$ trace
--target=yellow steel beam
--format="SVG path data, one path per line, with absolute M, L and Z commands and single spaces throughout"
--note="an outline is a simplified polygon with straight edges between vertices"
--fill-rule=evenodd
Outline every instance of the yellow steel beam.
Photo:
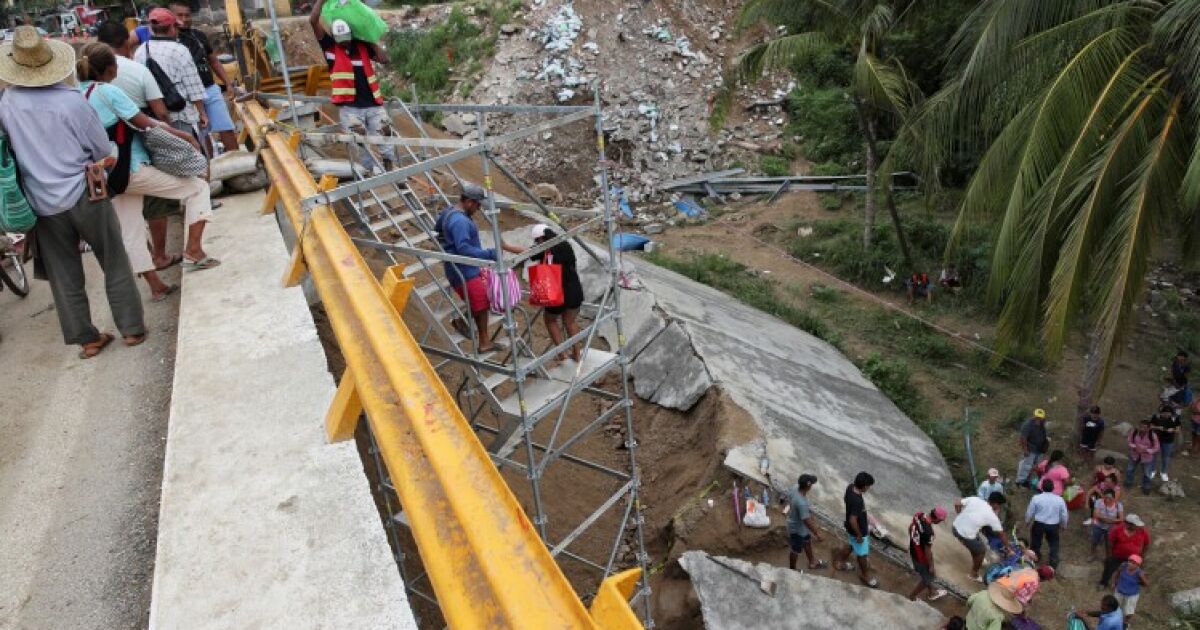
M 318 206 L 308 214 L 306 237 L 297 242 L 345 358 L 354 391 L 365 412 L 408 519 L 420 556 L 450 628 L 641 628 L 625 599 L 623 609 L 613 598 L 628 591 L 628 571 L 622 581 L 612 577 L 601 589 L 607 594 L 592 615 L 585 609 L 451 396 L 400 317 L 394 299 L 377 280 L 329 206 Z M 254 101 L 238 106 L 243 120 L 271 154 L 264 160 L 273 181 L 289 183 L 277 188 L 288 218 L 299 233 L 307 223 L 299 200 L 317 193 L 317 186 L 282 134 L 268 128 L 268 113 Z

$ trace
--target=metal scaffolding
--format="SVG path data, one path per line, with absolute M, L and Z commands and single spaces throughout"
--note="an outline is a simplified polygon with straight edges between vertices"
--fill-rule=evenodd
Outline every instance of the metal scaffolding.
M 566 558 L 595 570 L 601 580 L 617 572 L 623 545 L 632 551 L 642 576 L 631 602 L 647 628 L 653 627 L 639 490 L 640 482 L 621 315 L 621 270 L 612 245 L 615 223 L 602 125 L 603 114 L 598 93 L 591 106 L 549 106 L 434 104 L 389 100 L 384 107 L 419 132 L 414 137 L 361 135 L 332 125 L 316 126 L 317 107 L 328 98 L 259 94 L 279 108 L 278 121 L 303 112 L 302 142 L 319 152 L 326 144 L 347 147 L 353 179 L 301 200 L 305 211 L 324 204 L 338 209 L 359 248 L 374 250 L 403 269 L 402 276 L 415 282 L 405 311 L 421 318 L 423 330 L 413 327 L 414 336 L 439 373 L 461 379 L 456 385 L 445 380 L 497 467 L 524 475 L 530 484 L 526 509 L 543 541 L 561 566 Z M 561 242 L 569 242 L 602 267 L 608 280 L 602 294 L 581 309 L 581 332 L 538 353 L 531 329 L 537 316 L 518 303 L 508 304 L 486 330 L 478 330 L 440 270 L 443 262 L 465 263 L 501 273 L 520 269 L 526 262 Z M 598 150 L 596 172 L 604 204 L 598 210 L 549 207 L 498 159 L 494 150 L 507 143 L 536 141 L 546 130 L 592 121 Z M 435 229 L 438 210 L 455 204 L 435 175 L 464 184 L 453 164 L 478 158 L 486 197 L 482 212 L 491 241 L 497 246 L 497 261 L 471 258 L 444 252 Z M 577 466 L 614 480 L 619 486 L 565 534 L 551 535 L 549 523 L 567 516 L 550 514 L 547 482 Z M 570 452 L 578 443 L 618 418 L 623 420 L 629 470 L 618 470 Z M 503 253 L 499 214 L 506 209 L 553 227 L 558 236 L 518 254 Z M 419 117 L 424 112 L 473 114 L 476 120 L 473 140 L 433 139 L 426 132 Z M 404 511 L 392 511 L 394 492 L 385 468 L 374 462 L 390 518 L 385 519 L 404 575 L 400 530 L 407 523 Z M 599 536 L 600 521 L 609 513 L 621 515 L 604 557 L 588 557 L 571 548 L 583 535 Z M 489 135 L 489 114 L 544 117 L 541 121 L 501 135 Z M 510 200 L 496 193 L 492 184 L 493 169 L 510 181 L 529 201 Z M 397 159 L 386 172 L 354 167 L 354 163 L 381 164 L 379 147 L 394 146 Z M 553 358 L 578 343 L 583 344 L 579 363 L 550 367 Z M 617 345 L 606 350 L 591 347 L 602 327 L 615 327 Z M 419 586 L 420 575 L 406 581 L 406 588 L 421 599 L 436 600 Z M 604 245 L 598 248 L 581 237 L 590 230 L 604 231 Z M 484 335 L 496 349 L 478 352 Z M 585 409 L 589 419 L 579 424 L 578 415 Z M 567 421 L 570 410 L 576 410 L 571 429 Z M 605 376 L 620 375 L 615 387 Z M 535 431 L 548 436 L 537 441 Z M 457 331 L 450 323 L 463 322 Z

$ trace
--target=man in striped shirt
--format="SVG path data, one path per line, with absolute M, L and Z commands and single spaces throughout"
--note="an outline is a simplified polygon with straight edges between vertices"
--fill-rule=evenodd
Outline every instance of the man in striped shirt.
M 177 21 L 175 15 L 167 9 L 159 8 L 151 11 L 149 18 L 153 37 L 138 48 L 134 55 L 134 61 L 146 65 L 148 59 L 153 59 L 171 80 L 179 94 L 189 103 L 182 111 L 170 113 L 172 125 L 179 129 L 193 134 L 199 139 L 199 130 L 208 126 L 208 118 L 204 103 L 206 95 L 204 86 L 189 50 L 177 41 Z

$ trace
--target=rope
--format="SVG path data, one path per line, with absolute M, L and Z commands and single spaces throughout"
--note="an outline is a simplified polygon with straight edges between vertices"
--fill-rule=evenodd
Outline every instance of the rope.
M 986 346 L 972 340 L 955 331 L 920 316 L 853 284 L 838 277 L 816 266 L 797 258 L 775 245 L 767 242 L 753 235 L 748 235 L 757 243 L 773 251 L 788 260 L 816 272 L 824 277 L 828 278 L 845 288 L 874 302 L 888 309 L 905 316 L 958 341 L 983 352 L 1001 361 L 1010 363 L 1044 377 L 1048 375 L 1044 372 L 1017 359 L 1001 354 Z

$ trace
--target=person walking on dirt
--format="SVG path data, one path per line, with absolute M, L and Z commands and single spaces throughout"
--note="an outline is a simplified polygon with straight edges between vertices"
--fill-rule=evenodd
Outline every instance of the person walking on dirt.
M 1066 503 L 1061 495 L 1053 492 L 1054 484 L 1050 479 L 1042 480 L 1041 492 L 1030 499 L 1025 516 L 1025 521 L 1030 527 L 1031 549 L 1041 558 L 1042 541 L 1044 537 L 1049 543 L 1050 553 L 1048 565 L 1057 570 L 1060 557 L 1060 535 L 1063 528 L 1068 522 L 1069 515 Z
M 928 601 L 934 601 L 946 595 L 947 590 L 935 587 L 936 574 L 932 547 L 934 536 L 933 525 L 943 522 L 947 517 L 947 511 L 942 507 L 936 507 L 930 511 L 928 518 L 922 511 L 915 514 L 909 527 L 909 550 L 914 569 L 920 579 L 908 598 L 914 602 L 922 592 L 929 591 Z
M 952 525 L 953 535 L 968 549 L 972 557 L 972 566 L 969 576 L 972 580 L 983 582 L 980 576 L 980 569 L 987 550 L 987 543 L 978 536 L 982 533 L 989 538 L 998 537 L 1006 548 L 1010 546 L 998 515 L 999 511 L 1006 502 L 1005 496 L 998 492 L 993 492 L 986 501 L 977 497 L 965 497 L 955 502 L 956 517 Z
M 1098 585 L 1104 588 L 1108 588 L 1114 573 L 1124 562 L 1134 555 L 1138 555 L 1144 560 L 1151 544 L 1151 537 L 1141 518 L 1136 514 L 1127 514 L 1123 522 L 1112 527 L 1108 534 L 1108 554 L 1104 562 L 1102 575 Z
M 122 240 L 119 222 L 108 198 L 90 199 L 85 169 L 93 164 L 116 165 L 116 156 L 102 123 L 79 91 L 63 82 L 75 72 L 75 51 L 68 43 L 42 38 L 33 26 L 16 27 L 11 41 L 0 44 L 0 81 L 8 85 L 0 94 L 0 128 L 10 140 L 28 202 L 38 218 L 31 236 L 36 243 L 35 275 L 49 281 L 65 344 L 81 346 L 80 359 L 92 359 L 114 340 L 114 335 L 100 332 L 92 322 L 80 244 L 80 240 L 90 245 L 104 274 L 106 293 L 113 319 L 127 346 L 141 345 L 147 334 L 140 296 Z
M 190 3 L 183 0 L 174 0 L 168 5 L 178 22 L 178 41 L 186 47 L 191 54 L 205 92 L 204 104 L 208 117 L 208 125 L 201 128 L 201 144 L 207 145 L 209 154 L 215 156 L 217 153 L 211 144 L 213 135 L 217 135 L 224 151 L 234 151 L 239 149 L 232 120 L 222 93 L 232 84 L 205 33 L 191 27 L 192 14 Z M 223 84 L 218 85 L 214 78 L 219 78 Z
M 437 217 L 434 229 L 439 235 L 439 242 L 446 253 L 489 261 L 498 260 L 497 250 L 482 248 L 478 228 L 473 220 L 487 194 L 481 187 L 470 184 L 464 184 L 459 205 L 446 208 Z M 495 348 L 488 333 L 489 307 L 488 291 L 479 266 L 446 261 L 444 265 L 446 278 L 456 293 L 465 300 L 478 333 L 478 353 L 492 352 Z M 471 333 L 464 321 L 457 319 L 451 322 L 456 331 L 470 339 Z M 501 242 L 502 250 L 512 253 L 521 253 L 524 249 Z
M 1176 440 L 1181 428 L 1181 422 L 1172 405 L 1163 404 L 1159 409 L 1157 414 L 1150 419 L 1151 426 L 1159 442 L 1159 450 L 1155 456 L 1155 469 L 1151 473 L 1152 478 L 1155 473 L 1160 474 L 1163 482 L 1169 482 L 1168 471 Z
M 1016 482 L 1018 486 L 1029 488 L 1029 476 L 1033 469 L 1048 450 L 1050 441 L 1045 425 L 1046 412 L 1040 408 L 1034 410 L 1033 415 L 1022 424 L 1020 431 L 1019 443 L 1023 454 L 1018 465 Z
M 373 63 L 383 63 L 387 56 L 379 45 L 354 39 L 349 24 L 342 20 L 333 20 L 327 33 L 321 22 L 321 12 L 327 0 L 316 0 L 309 18 L 310 25 L 323 52 L 329 68 L 331 81 L 331 102 L 338 107 L 339 123 L 350 133 L 380 135 L 390 126 L 390 120 L 383 106 L 384 101 Z M 376 173 L 390 169 L 395 162 L 394 146 L 382 145 L 378 149 L 384 162 L 382 168 L 366 149 L 357 161 L 367 170 Z
M 1149 585 L 1145 572 L 1141 567 L 1142 559 L 1141 555 L 1133 554 L 1122 564 L 1114 576 L 1114 595 L 1118 602 L 1123 613 L 1125 625 L 1129 626 L 1135 613 L 1142 588 Z
M 569 242 L 563 242 L 534 257 L 540 262 L 557 264 L 562 267 L 562 278 L 563 302 L 560 306 L 544 307 L 544 322 L 552 343 L 555 347 L 579 333 L 577 316 L 584 299 L 584 293 L 577 269 L 577 262 L 573 247 Z M 535 245 L 543 243 L 558 236 L 550 227 L 544 224 L 535 224 L 532 229 L 532 234 Z M 579 344 L 575 344 L 569 350 L 570 357 L 577 363 L 581 358 Z M 560 353 L 557 358 L 564 362 L 568 356 L 564 353 Z
M 1089 467 L 1093 465 L 1095 453 L 1102 438 L 1106 423 L 1101 414 L 1100 406 L 1092 406 L 1089 411 L 1080 417 L 1078 429 L 1080 438 L 1079 449 L 1083 460 Z
M 1096 549 L 1101 545 L 1107 545 L 1107 538 L 1110 530 L 1124 520 L 1124 505 L 1118 501 L 1114 489 L 1103 490 L 1102 500 L 1097 501 L 1092 508 L 1090 522 L 1090 550 L 1092 559 L 1096 561 Z
M 845 514 L 844 527 L 848 536 L 848 543 L 833 552 L 834 565 L 838 570 L 853 571 L 855 567 L 848 561 L 852 554 L 858 563 L 859 576 L 863 584 L 872 588 L 878 588 L 878 580 L 873 576 L 868 557 L 870 550 L 870 542 L 868 538 L 869 524 L 864 495 L 876 482 L 868 472 L 858 472 L 852 484 L 847 486 L 844 496 Z
M 810 571 L 828 567 L 825 561 L 815 559 L 812 547 L 812 537 L 819 542 L 823 540 L 810 509 L 807 497 L 808 492 L 817 481 L 817 477 L 806 473 L 799 476 L 796 488 L 790 490 L 788 498 L 787 527 L 789 542 L 789 569 L 795 570 L 799 553 L 805 553 Z
M 1151 420 L 1142 420 L 1137 430 L 1131 432 L 1127 441 L 1130 453 L 1124 482 L 1127 488 L 1132 485 L 1138 466 L 1142 468 L 1141 488 L 1144 495 L 1149 493 L 1154 474 L 1155 454 L 1160 450 L 1160 444 L 1157 434 L 1151 430 Z

